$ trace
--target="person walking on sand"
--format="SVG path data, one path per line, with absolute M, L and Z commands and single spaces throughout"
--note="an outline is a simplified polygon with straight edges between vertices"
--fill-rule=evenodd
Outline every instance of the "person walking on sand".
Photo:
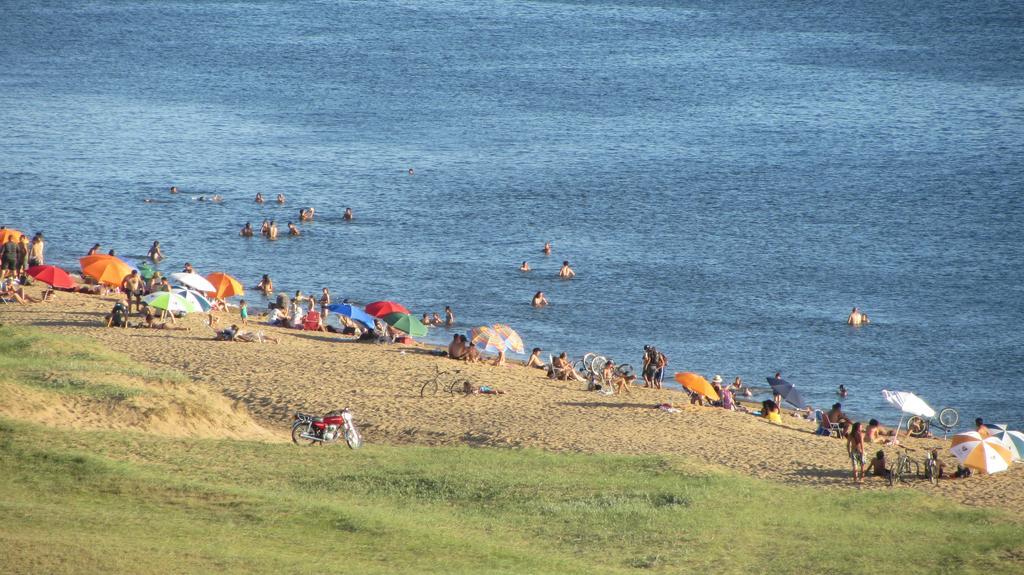
M 122 291 L 124 292 L 127 304 L 126 306 L 129 314 L 131 313 L 132 302 L 134 298 L 137 313 L 142 310 L 142 297 L 144 290 L 144 286 L 143 281 L 137 270 L 132 270 L 131 273 L 124 278 L 121 285 Z
M 159 241 L 154 241 L 147 255 L 154 263 L 158 263 L 164 259 L 160 246 Z
M 446 305 L 444 310 L 445 316 L 444 326 L 451 328 L 455 323 L 455 317 L 450 307 Z
M 569 264 L 569 261 L 565 260 L 563 263 L 558 275 L 562 279 L 573 279 L 576 275 L 576 274 Z
M 857 484 L 862 483 L 865 469 L 864 452 L 864 439 L 861 427 L 861 422 L 855 422 L 847 436 L 847 451 L 852 464 L 854 483 Z

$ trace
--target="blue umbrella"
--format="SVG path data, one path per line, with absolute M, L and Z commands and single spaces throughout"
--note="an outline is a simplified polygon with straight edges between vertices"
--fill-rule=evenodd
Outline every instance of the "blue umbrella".
M 780 395 L 783 400 L 795 406 L 799 409 L 805 409 L 807 404 L 800 394 L 795 388 L 795 386 L 781 379 L 768 376 L 767 380 L 774 393 Z
M 373 330 L 375 323 L 375 318 L 361 308 L 348 304 L 342 303 L 340 304 L 334 304 L 327 306 L 328 310 L 341 315 L 348 317 L 365 325 L 368 329 Z

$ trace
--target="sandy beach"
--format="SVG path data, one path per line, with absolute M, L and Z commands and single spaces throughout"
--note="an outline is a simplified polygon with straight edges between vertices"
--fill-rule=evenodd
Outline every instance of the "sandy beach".
M 768 480 L 820 489 L 890 489 L 881 478 L 869 478 L 862 487 L 852 483 L 844 441 L 813 435 L 814 424 L 787 415 L 780 427 L 748 414 L 686 405 L 686 397 L 678 391 L 634 388 L 627 395 L 609 396 L 583 391 L 582 384 L 549 380 L 542 371 L 518 366 L 469 365 L 433 355 L 431 348 L 357 343 L 339 335 L 268 327 L 251 320 L 249 329 L 260 329 L 280 339 L 280 343 L 216 342 L 204 316 L 194 315 L 178 320 L 188 331 L 104 328 L 103 321 L 115 298 L 58 292 L 51 303 L 0 306 L 0 324 L 36 326 L 52 332 L 89 338 L 156 368 L 171 368 L 191 376 L 195 383 L 247 410 L 275 438 L 286 439 L 294 411 L 318 413 L 346 406 L 353 409 L 369 443 L 460 444 L 505 448 L 538 448 L 543 450 L 678 455 L 707 466 L 719 466 Z M 1007 473 L 941 481 L 938 488 L 919 480 L 899 487 L 943 496 L 969 505 L 999 507 L 1024 516 L 1024 465 L 1015 464 Z M 502 390 L 504 395 L 434 395 L 420 398 L 420 388 L 438 369 L 463 371 L 441 379 L 443 385 L 457 378 Z M 25 418 L 62 417 L 41 408 L 32 414 L 12 407 L 13 398 L 0 399 L 0 413 Z M 907 439 L 913 458 L 922 460 L 926 449 L 948 446 L 948 441 Z M 670 414 L 654 407 L 662 402 L 674 402 L 682 411 Z M 956 468 L 956 460 L 942 448 L 947 471 Z M 219 314 L 221 328 L 236 321 L 235 315 Z M 84 417 L 78 424 L 84 427 L 104 425 Z M 37 285 L 27 290 L 37 296 L 41 288 Z M 890 459 L 897 453 L 887 447 Z

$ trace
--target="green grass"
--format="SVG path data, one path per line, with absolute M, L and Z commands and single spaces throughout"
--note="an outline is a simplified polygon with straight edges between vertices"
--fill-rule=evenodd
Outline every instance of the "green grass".
M 140 433 L 70 431 L 0 418 L 0 571 L 7 573 L 351 572 L 356 573 L 723 573 L 1019 573 L 1024 571 L 1024 548 L 1019 520 L 996 510 L 965 507 L 913 491 L 836 492 L 789 486 L 712 470 L 667 457 L 563 454 L 526 450 L 368 446 L 356 452 L 343 447 L 309 448 L 223 440 L 172 439 Z M 116 357 L 108 369 L 131 365 Z M 73 360 L 105 363 L 105 356 Z

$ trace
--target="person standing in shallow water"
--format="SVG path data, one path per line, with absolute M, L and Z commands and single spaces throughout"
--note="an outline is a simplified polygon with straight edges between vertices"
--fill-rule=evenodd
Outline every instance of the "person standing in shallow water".
M 576 275 L 576 274 L 569 264 L 569 261 L 565 260 L 563 263 L 561 268 L 559 272 L 559 277 L 562 279 L 573 279 Z
M 346 208 L 344 212 L 343 219 L 345 221 L 352 221 L 354 216 L 353 217 L 353 212 L 351 208 Z
M 552 251 L 552 247 L 550 241 L 545 243 L 543 248 L 542 250 L 543 254 L 547 256 L 551 255 Z
M 153 262 L 158 263 L 164 259 L 160 246 L 159 241 L 154 241 L 147 255 Z

